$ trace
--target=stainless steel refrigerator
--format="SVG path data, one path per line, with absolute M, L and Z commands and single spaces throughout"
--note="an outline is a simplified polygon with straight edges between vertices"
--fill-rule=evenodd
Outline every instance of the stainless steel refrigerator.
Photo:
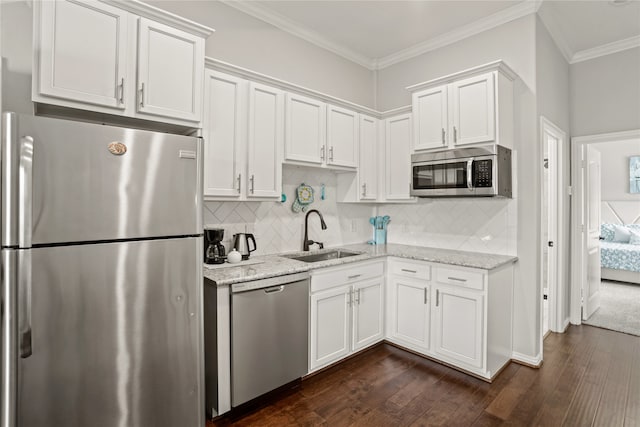
M 121 427 L 148 426 L 187 427 L 204 426 L 202 314 L 202 284 L 201 139 L 85 123 L 4 113 L 2 117 L 1 155 L 2 387 L 1 427 L 63 426 L 68 427 Z

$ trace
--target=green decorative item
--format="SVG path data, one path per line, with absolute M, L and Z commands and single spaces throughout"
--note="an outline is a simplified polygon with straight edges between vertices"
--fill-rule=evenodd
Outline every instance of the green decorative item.
M 314 202 L 314 191 L 312 187 L 301 182 L 296 191 L 296 198 L 292 205 L 292 211 L 296 213 L 302 212 L 306 212 L 310 204 Z

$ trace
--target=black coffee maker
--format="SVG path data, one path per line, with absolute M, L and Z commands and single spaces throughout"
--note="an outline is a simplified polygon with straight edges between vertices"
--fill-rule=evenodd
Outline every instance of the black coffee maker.
M 207 264 L 221 264 L 225 262 L 226 258 L 225 249 L 221 242 L 223 239 L 224 233 L 224 229 L 204 229 L 204 262 Z

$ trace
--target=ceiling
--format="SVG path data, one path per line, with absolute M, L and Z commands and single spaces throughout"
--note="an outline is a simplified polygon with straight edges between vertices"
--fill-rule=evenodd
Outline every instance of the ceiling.
M 606 45 L 605 53 L 640 45 L 640 0 L 631 0 L 619 5 L 607 0 L 415 0 L 411 1 L 399 0 L 289 0 L 283 1 L 261 0 L 257 1 L 226 1 L 225 3 L 371 69 L 378 69 L 437 48 L 537 11 L 568 61 L 575 62 L 603 54 L 601 46 Z

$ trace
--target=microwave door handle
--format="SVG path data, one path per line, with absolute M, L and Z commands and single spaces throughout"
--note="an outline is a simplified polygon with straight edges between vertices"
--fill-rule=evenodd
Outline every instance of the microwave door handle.
M 473 189 L 472 168 L 474 160 L 475 159 L 471 158 L 467 160 L 467 187 L 469 190 L 473 190 Z

